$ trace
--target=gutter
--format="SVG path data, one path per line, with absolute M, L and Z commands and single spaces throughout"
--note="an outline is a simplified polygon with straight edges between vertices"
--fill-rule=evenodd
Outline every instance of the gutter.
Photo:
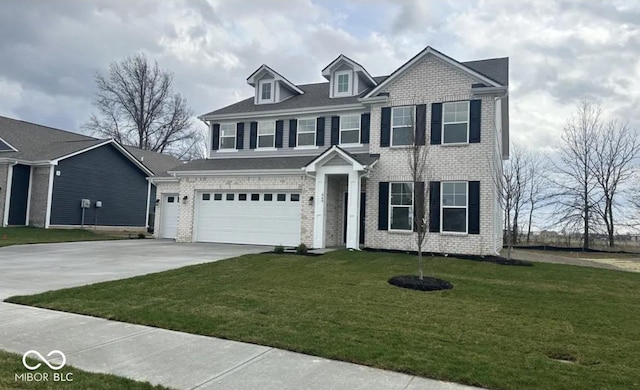
M 296 114 L 313 114 L 327 112 L 345 111 L 363 109 L 363 104 L 359 103 L 353 103 L 349 104 L 314 107 L 307 107 L 295 109 L 286 109 L 274 110 L 259 112 L 250 112 L 234 113 L 214 115 L 205 114 L 198 117 L 201 121 L 210 120 L 238 119 L 259 118 L 282 115 Z
M 241 176 L 262 175 L 298 175 L 302 173 L 297 169 L 249 169 L 245 170 L 207 170 L 185 171 L 172 171 L 166 172 L 175 176 L 176 181 L 178 177 L 189 176 L 233 176 L 237 175 Z

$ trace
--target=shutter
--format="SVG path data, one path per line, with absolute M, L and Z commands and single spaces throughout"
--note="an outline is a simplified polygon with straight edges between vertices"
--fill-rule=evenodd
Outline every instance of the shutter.
M 429 203 L 429 232 L 440 232 L 440 182 L 433 181 L 435 182 L 430 182 L 429 195 L 430 202 Z
M 250 125 L 250 149 L 256 149 L 257 141 L 257 122 L 251 122 Z
M 297 120 L 292 118 L 289 122 L 289 147 L 293 148 L 297 146 Z
M 418 225 L 426 215 L 425 214 L 424 206 L 425 190 L 424 182 L 414 182 L 414 229 L 412 230 L 417 231 L 417 227 Z M 422 228 L 423 233 L 426 227 L 426 223 Z
M 319 117 L 317 118 L 316 135 L 316 145 L 319 146 L 324 146 L 325 140 L 325 118 L 323 117 Z
M 416 110 L 415 112 L 416 116 L 415 120 L 416 126 L 416 133 L 415 137 L 417 145 L 425 145 L 426 131 L 426 104 L 416 105 Z
M 480 234 L 480 181 L 469 181 L 468 184 L 468 233 L 471 234 Z
M 381 110 L 381 126 L 380 147 L 390 147 L 391 115 L 391 107 L 383 107 Z
M 275 147 L 278 148 L 282 148 L 283 144 L 283 120 L 277 120 L 275 124 Z
M 370 113 L 364 113 L 362 114 L 361 115 L 361 122 L 360 143 L 363 144 L 367 144 L 369 143 L 370 135 Z
M 481 100 L 470 100 L 469 129 L 469 143 L 479 143 L 481 139 Z
M 339 143 L 339 135 L 340 117 L 338 116 L 332 116 L 331 119 L 331 145 L 338 145 Z
M 244 123 L 240 122 L 238 124 L 237 122 L 236 142 L 236 149 L 240 150 L 243 149 L 244 141 Z
M 379 213 L 378 230 L 388 230 L 388 225 L 389 209 L 388 211 L 389 203 L 389 182 L 379 182 Z
M 219 148 L 220 134 L 220 124 L 216 123 L 217 124 L 213 124 L 212 135 L 212 150 L 218 150 Z
M 431 140 L 430 142 L 432 145 L 441 144 L 442 124 L 442 103 L 432 103 L 431 130 Z

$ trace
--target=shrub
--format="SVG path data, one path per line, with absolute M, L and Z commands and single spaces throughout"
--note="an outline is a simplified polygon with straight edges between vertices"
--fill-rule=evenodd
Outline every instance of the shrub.
M 284 253 L 285 247 L 281 245 L 278 245 L 274 247 L 274 253 L 280 254 Z
M 308 250 L 307 246 L 303 243 L 300 243 L 296 248 L 296 254 L 301 255 L 306 255 Z
M 146 238 L 146 235 L 143 233 L 138 233 L 137 237 L 138 239 L 142 239 Z

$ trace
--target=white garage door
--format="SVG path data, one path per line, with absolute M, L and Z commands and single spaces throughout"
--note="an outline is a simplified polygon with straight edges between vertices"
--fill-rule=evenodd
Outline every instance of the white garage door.
M 179 203 L 178 195 L 176 194 L 163 195 L 161 208 L 160 212 L 162 217 L 161 228 L 160 234 L 162 238 L 174 238 L 175 240 L 177 233 Z
M 247 244 L 280 245 L 294 246 L 300 244 L 300 231 L 301 227 L 300 212 L 300 194 L 285 192 L 212 192 L 201 192 L 197 196 L 196 214 L 194 220 L 195 240 L 201 242 L 214 242 Z

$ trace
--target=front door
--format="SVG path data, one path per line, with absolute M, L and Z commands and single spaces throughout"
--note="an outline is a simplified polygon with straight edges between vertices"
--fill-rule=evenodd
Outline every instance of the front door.
M 359 239 L 359 243 L 364 245 L 365 239 L 365 221 L 366 199 L 366 193 L 361 191 L 360 210 L 360 220 Z M 347 223 L 348 193 L 346 192 L 344 193 L 343 214 L 343 242 L 346 243 Z
M 161 238 L 171 238 L 175 239 L 177 235 L 179 203 L 179 196 L 176 194 L 170 194 L 166 195 L 163 195 L 161 209 L 162 222 L 161 231 Z

